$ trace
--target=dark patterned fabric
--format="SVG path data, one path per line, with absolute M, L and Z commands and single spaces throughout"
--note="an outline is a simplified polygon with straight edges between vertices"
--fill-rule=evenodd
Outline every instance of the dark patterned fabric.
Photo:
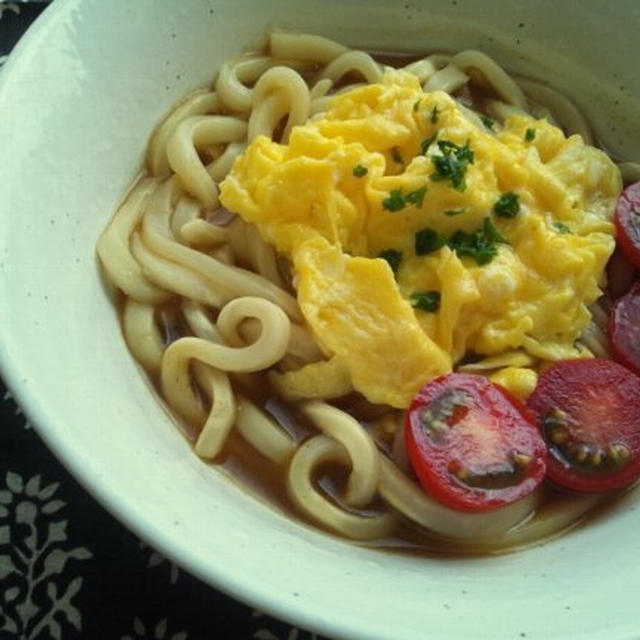
M 12 397 L 0 380 L 0 640 L 90 639 L 95 640 L 185 640 L 241 638 L 261 640 L 315 640 L 317 636 L 265 615 L 231 599 L 184 572 L 138 539 L 98 505 L 54 458 L 25 419 Z M 18 39 L 46 6 L 46 2 L 0 2 L 0 69 Z

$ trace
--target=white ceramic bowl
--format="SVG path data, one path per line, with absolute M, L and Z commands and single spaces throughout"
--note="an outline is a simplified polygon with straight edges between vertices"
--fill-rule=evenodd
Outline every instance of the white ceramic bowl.
M 640 4 L 633 1 L 603 2 L 424 0 L 391 1 L 225 0 L 67 0 L 53 3 L 17 48 L 0 79 L 0 358 L 2 373 L 49 446 L 96 497 L 134 531 L 200 578 L 263 610 L 332 636 L 367 638 L 636 638 L 639 632 L 636 597 L 640 584 L 640 516 L 631 497 L 619 502 L 612 513 L 554 542 L 518 554 L 470 559 L 418 558 L 385 554 L 352 545 L 282 517 L 197 459 L 150 391 L 123 344 L 116 314 L 98 274 L 94 242 L 140 165 L 145 143 L 155 123 L 185 91 L 211 82 L 220 63 L 246 45 L 258 42 L 273 25 L 322 34 L 355 46 L 392 50 L 479 47 L 516 71 L 547 79 L 576 99 L 614 151 L 640 149 L 638 60 Z

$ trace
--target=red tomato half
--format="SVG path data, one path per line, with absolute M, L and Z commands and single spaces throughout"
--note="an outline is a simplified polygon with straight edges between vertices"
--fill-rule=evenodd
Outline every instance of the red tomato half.
M 527 403 L 535 411 L 549 447 L 548 477 L 557 484 L 573 490 L 585 492 L 598 492 L 622 488 L 634 481 L 640 474 L 640 378 L 618 363 L 602 359 L 557 361 L 540 376 L 538 384 Z
M 527 495 L 540 483 L 545 474 L 546 448 L 537 428 L 533 416 L 526 407 L 502 388 L 477 375 L 453 373 L 441 377 L 425 385 L 417 394 L 407 413 L 405 425 L 405 437 L 408 455 L 415 473 L 425 490 L 437 500 L 453 508 L 470 511 L 482 511 L 506 505 Z
M 636 267 L 640 268 L 640 181 L 628 186 L 622 193 L 618 201 L 615 213 L 615 222 L 617 230 L 617 244 L 624 254 Z
M 617 360 L 637 373 L 640 373 L 640 282 L 634 285 L 628 293 L 617 300 L 610 312 L 608 331 L 611 349 L 616 360 Z

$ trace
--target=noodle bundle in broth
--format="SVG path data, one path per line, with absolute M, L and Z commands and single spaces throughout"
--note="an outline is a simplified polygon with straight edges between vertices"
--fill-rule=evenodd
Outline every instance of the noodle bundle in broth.
M 446 181 L 450 198 L 462 197 L 460 174 L 444 174 L 419 191 L 428 149 L 438 149 L 438 138 L 407 156 L 413 142 L 393 148 L 359 139 L 353 113 L 377 107 L 368 90 L 406 95 L 442 96 L 438 105 L 408 109 L 412 124 L 422 109 L 427 128 L 452 122 L 474 133 L 475 172 L 495 135 L 506 145 L 517 120 L 542 122 L 537 134 L 557 147 L 561 129 L 589 153 L 593 142 L 589 125 L 571 101 L 536 81 L 512 77 L 482 52 L 437 53 L 406 63 L 395 73 L 370 55 L 317 36 L 274 32 L 266 53 L 245 55 L 223 63 L 212 89 L 196 90 L 172 110 L 150 138 L 144 169 L 98 241 L 98 253 L 107 277 L 122 294 L 122 326 L 127 345 L 192 440 L 196 455 L 218 462 L 271 499 L 321 527 L 349 539 L 438 550 L 492 552 L 529 544 L 566 530 L 604 500 L 602 495 L 572 495 L 544 486 L 501 508 L 469 512 L 450 507 L 427 493 L 416 480 L 407 459 L 403 429 L 405 410 L 421 385 L 452 369 L 485 375 L 526 399 L 546 362 L 589 355 L 609 357 L 606 338 L 607 296 L 597 301 L 603 269 L 614 243 L 610 221 L 594 220 L 580 238 L 595 238 L 590 279 L 582 279 L 571 321 L 555 343 L 544 323 L 527 328 L 527 341 L 505 349 L 488 343 L 486 326 L 504 321 L 488 308 L 462 332 L 463 320 L 444 337 L 434 318 L 449 312 L 444 288 L 432 312 L 407 288 L 412 276 L 407 252 L 375 246 L 373 214 L 356 231 L 342 227 L 348 211 L 370 209 L 374 180 L 388 180 L 389 191 L 379 198 L 380 215 L 391 216 L 394 207 L 422 207 Z M 295 207 L 319 184 L 312 176 L 291 176 L 301 195 L 277 193 L 265 178 L 287 153 L 293 154 L 304 136 L 318 146 L 300 162 L 317 167 L 334 153 L 338 160 L 364 142 L 370 165 L 355 163 L 346 188 L 352 203 L 339 200 L 336 222 L 318 206 L 309 220 L 293 219 Z M 342 285 L 348 293 L 358 288 L 388 307 L 391 320 L 379 336 L 378 362 L 365 326 L 356 326 L 350 316 L 331 315 Z M 490 257 L 497 272 L 490 286 L 508 287 L 499 241 Z M 403 366 L 383 365 L 385 336 L 394 336 Z M 439 146 L 443 159 L 463 158 L 464 140 Z M 275 221 L 263 203 L 288 201 L 293 204 Z M 329 263 L 351 280 L 324 286 Z M 461 209 L 445 206 L 444 224 L 459 225 Z M 639 176 L 638 165 L 629 162 L 619 165 L 625 181 Z M 343 126 L 335 150 L 328 151 L 331 127 Z M 618 170 L 597 178 L 619 190 Z M 386 280 L 357 279 L 354 264 L 366 274 L 382 273 Z M 435 260 L 432 251 L 456 255 L 444 242 L 419 260 Z M 455 272 L 461 279 L 446 286 L 473 286 L 468 273 Z M 309 228 L 321 238 L 309 254 Z M 468 171 L 466 194 L 474 193 L 474 173 Z M 348 104 L 353 110 L 339 122 L 336 111 Z M 275 182 L 288 188 L 285 168 Z M 491 272 L 477 260 L 472 273 Z M 376 119 L 375 134 L 384 139 L 385 131 Z M 394 278 L 393 258 L 404 260 Z M 369 246 L 358 245 L 366 229 Z M 393 288 L 393 303 L 381 296 Z M 377 259 L 386 249 L 388 265 Z M 328 250 L 330 234 L 338 238 Z

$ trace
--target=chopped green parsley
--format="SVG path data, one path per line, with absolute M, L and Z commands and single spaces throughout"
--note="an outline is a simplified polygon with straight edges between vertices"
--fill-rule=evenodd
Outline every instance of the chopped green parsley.
M 432 181 L 436 181 L 451 180 L 453 188 L 459 191 L 464 191 L 466 188 L 465 175 L 468 165 L 474 163 L 474 155 L 468 141 L 462 148 L 449 140 L 439 140 L 438 145 L 441 155 L 433 155 L 431 158 L 436 170 L 430 177 Z
M 536 134 L 536 130 L 533 128 L 528 128 L 525 133 L 525 134 L 524 138 L 526 142 L 532 142 L 535 138 Z
M 430 121 L 434 124 L 438 122 L 439 115 L 439 110 L 437 105 L 435 105 L 432 110 L 431 113 Z
M 392 212 L 400 211 L 409 205 L 413 205 L 417 207 L 421 207 L 427 190 L 426 184 L 422 187 L 404 195 L 401 189 L 393 189 L 389 192 L 389 196 L 382 201 L 383 209 Z
M 444 215 L 451 216 L 461 215 L 461 214 L 465 213 L 465 209 L 461 208 L 457 209 L 444 210 Z
M 495 203 L 493 209 L 495 214 L 500 217 L 507 218 L 513 218 L 520 212 L 520 206 L 517 195 L 512 192 L 502 193 Z
M 417 292 L 410 295 L 410 302 L 413 307 L 428 312 L 436 312 L 440 306 L 441 294 L 437 291 L 427 291 L 423 292 Z
M 437 136 L 437 131 L 430 136 L 422 141 L 420 147 L 421 145 L 421 155 L 425 155 L 428 149 L 432 143 L 433 143 Z
M 443 247 L 447 243 L 447 239 L 431 228 L 425 228 L 415 233 L 414 238 L 414 246 L 416 255 L 420 256 L 428 254 Z
M 358 164 L 353 169 L 353 175 L 358 178 L 360 178 L 364 176 L 368 173 L 368 169 L 362 165 Z
M 383 209 L 392 212 L 396 212 L 402 209 L 406 206 L 405 197 L 400 189 L 394 189 L 389 192 L 388 197 L 382 201 Z
M 567 225 L 560 221 L 554 221 L 553 223 L 553 227 L 554 227 L 556 231 L 562 234 L 571 234 L 572 232 L 570 228 Z
M 402 252 L 394 249 L 387 249 L 382 251 L 379 255 L 379 257 L 385 260 L 389 265 L 394 273 L 396 273 L 400 265 L 402 258 Z
M 406 201 L 408 204 L 412 204 L 419 208 L 422 206 L 427 189 L 426 185 L 424 185 L 418 189 L 414 190 L 410 192 L 406 195 Z
M 484 125 L 488 130 L 493 131 L 494 131 L 494 120 L 490 117 L 486 115 L 480 115 L 481 120 Z
M 458 255 L 471 257 L 476 261 L 478 265 L 483 265 L 491 261 L 497 254 L 497 244 L 507 242 L 494 226 L 488 217 L 484 219 L 482 227 L 472 233 L 459 230 L 448 240 L 448 245 L 455 250 Z

